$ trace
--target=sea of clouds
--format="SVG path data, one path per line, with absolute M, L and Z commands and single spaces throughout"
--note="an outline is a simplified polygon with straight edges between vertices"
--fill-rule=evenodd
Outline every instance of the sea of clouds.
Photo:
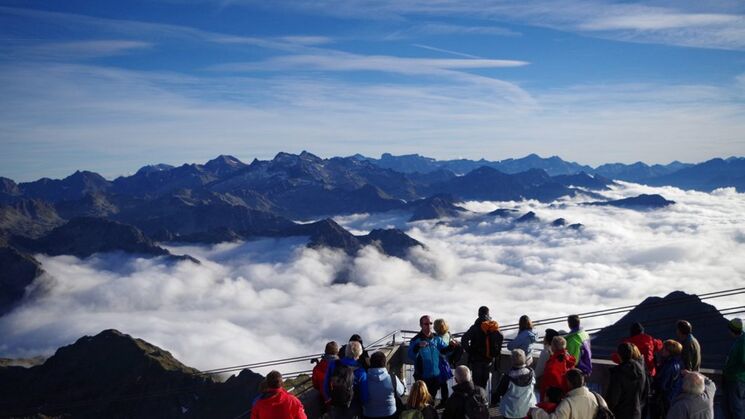
M 538 319 L 637 303 L 649 296 L 663 296 L 675 290 L 701 294 L 745 285 L 745 196 L 730 188 L 707 193 L 623 183 L 602 194 L 613 199 L 655 192 L 677 203 L 665 209 L 646 211 L 583 205 L 592 198 L 579 196 L 547 204 L 536 202 L 468 202 L 461 204 L 472 212 L 454 220 L 406 223 L 406 213 L 363 214 L 335 217 L 336 221 L 358 235 L 380 227 L 398 227 L 426 245 L 426 249 L 413 248 L 408 261 L 383 255 L 368 247 L 353 258 L 334 250 L 305 248 L 306 238 L 269 239 L 204 246 L 168 244 L 174 254 L 188 253 L 203 263 L 169 262 L 162 258 L 149 259 L 116 253 L 95 255 L 88 258 L 37 256 L 47 273 L 35 286 L 46 291 L 0 319 L 0 357 L 25 357 L 52 354 L 57 347 L 74 342 L 79 337 L 114 328 L 167 349 L 188 366 L 208 369 L 321 352 L 327 340 L 345 341 L 353 333 L 360 333 L 368 343 L 395 329 L 417 329 L 418 317 L 424 313 L 448 319 L 453 331 L 463 331 L 470 325 L 480 304 L 491 307 L 493 317 L 503 324 L 515 323 L 522 313 Z M 486 214 L 497 208 L 516 208 L 520 214 L 533 210 L 541 221 L 523 224 Z M 551 226 L 550 222 L 559 217 L 585 225 L 580 231 Z M 708 301 L 721 309 L 741 304 L 741 295 Z M 586 327 L 604 327 L 620 315 L 588 319 Z M 333 283 L 342 272 L 350 283 Z

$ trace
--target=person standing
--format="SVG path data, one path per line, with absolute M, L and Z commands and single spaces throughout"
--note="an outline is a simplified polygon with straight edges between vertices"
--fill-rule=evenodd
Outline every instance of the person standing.
M 646 401 L 646 395 L 645 391 L 646 381 L 646 374 L 641 360 L 635 360 L 632 355 L 633 351 L 633 343 L 626 342 L 619 345 L 617 350 L 621 360 L 620 364 L 610 368 L 610 374 L 609 385 L 606 397 L 609 408 L 617 418 L 634 419 L 642 419 L 642 409 Z
M 441 350 L 447 347 L 442 339 L 435 334 L 433 328 L 433 321 L 429 315 L 422 315 L 419 322 L 421 330 L 409 341 L 408 354 L 409 358 L 414 361 L 414 379 L 424 381 L 430 394 L 434 398 L 440 388 L 440 364 Z
M 519 319 L 519 331 L 516 337 L 511 341 L 507 345 L 508 350 L 512 351 L 516 349 L 522 349 L 526 358 L 526 366 L 533 366 L 533 349 L 536 342 L 536 335 L 533 331 L 533 327 L 532 322 L 527 315 L 522 315 Z
M 680 391 L 681 384 L 680 375 L 682 368 L 681 354 L 682 350 L 682 346 L 677 340 L 669 339 L 663 343 L 663 348 L 661 352 L 661 362 L 654 380 L 654 400 L 651 406 L 652 419 L 657 419 L 666 417 L 668 411 L 671 403 Z
M 487 394 L 484 388 L 474 384 L 471 372 L 468 367 L 461 365 L 456 368 L 454 372 L 454 376 L 456 384 L 453 388 L 453 393 L 447 402 L 442 417 L 444 419 L 488 419 L 489 417 Z
M 549 413 L 540 408 L 536 407 L 530 409 L 530 416 L 534 419 L 590 419 L 594 418 L 599 406 L 606 403 L 599 395 L 590 391 L 585 385 L 585 375 L 583 371 L 575 368 L 568 371 L 566 375 L 566 379 L 570 387 L 570 390 L 562 401 L 558 405 L 553 413 Z
M 567 352 L 575 358 L 575 366 L 583 372 L 586 376 L 590 376 L 592 372 L 592 357 L 590 339 L 589 334 L 582 329 L 580 323 L 580 319 L 578 315 L 569 315 L 567 321 L 570 331 L 565 337 L 567 344 L 566 346 Z
M 478 316 L 474 323 L 465 333 L 461 339 L 461 344 L 464 350 L 468 355 L 468 363 L 472 375 L 473 383 L 482 388 L 486 388 L 491 369 L 498 366 L 498 359 L 500 355 L 503 341 L 503 336 L 499 330 L 497 322 L 492 320 L 489 314 L 489 307 L 483 306 L 478 309 Z
M 368 395 L 367 400 L 363 406 L 363 417 L 366 418 L 396 419 L 397 401 L 403 395 L 405 387 L 395 375 L 390 375 L 386 369 L 386 355 L 379 351 L 372 354 L 370 367 L 367 372 L 367 385 Z
M 735 318 L 728 323 L 729 330 L 735 338 L 735 340 L 729 352 L 723 372 L 723 378 L 725 402 L 725 410 L 729 415 L 729 419 L 736 419 L 745 418 L 745 333 L 743 333 L 743 321 L 739 318 Z
M 284 390 L 282 374 L 277 371 L 271 371 L 265 378 L 266 389 L 260 394 L 251 410 L 251 419 L 307 419 L 303 406 L 298 398 Z
M 676 332 L 678 339 L 682 346 L 682 351 L 681 356 L 683 369 L 690 371 L 699 371 L 701 363 L 701 350 L 699 342 L 692 333 L 692 326 L 687 320 L 681 320 L 677 322 Z
M 537 403 L 534 392 L 534 386 L 536 382 L 533 370 L 526 365 L 526 357 L 522 349 L 514 349 L 511 353 L 512 367 L 508 372 L 503 375 L 497 390 L 497 394 L 501 397 L 500 402 L 500 411 L 506 419 L 523 419 L 528 413 L 530 408 Z
M 710 380 L 698 372 L 692 372 L 685 370 L 681 372 L 682 376 L 682 392 L 675 398 L 667 415 L 667 419 L 714 419 L 714 414 L 713 401 L 716 390 L 715 384 Z
M 576 363 L 574 357 L 569 354 L 566 350 L 567 341 L 562 336 L 555 336 L 551 343 L 551 348 L 552 354 L 546 362 L 542 377 L 540 383 L 540 390 L 541 400 L 545 400 L 548 390 L 553 387 L 558 388 L 564 393 L 568 392 L 570 388 L 566 378 L 566 373 L 573 368 Z

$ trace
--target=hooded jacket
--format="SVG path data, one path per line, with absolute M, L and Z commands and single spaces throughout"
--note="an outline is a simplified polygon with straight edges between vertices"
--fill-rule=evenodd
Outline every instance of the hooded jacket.
M 552 354 L 546 362 L 540 384 L 541 398 L 543 401 L 546 397 L 546 391 L 551 387 L 558 387 L 564 392 L 569 391 L 569 386 L 565 377 L 566 372 L 574 367 L 575 363 L 575 358 L 569 354 L 568 354 L 566 350 L 561 350 Z
M 610 368 L 610 376 L 609 385 L 606 397 L 609 408 L 617 418 L 641 419 L 643 398 L 646 393 L 644 391 L 646 384 L 646 375 L 643 367 L 640 361 L 630 360 Z
M 567 344 L 566 348 L 567 352 L 575 358 L 575 366 L 581 370 L 586 375 L 590 375 L 592 371 L 592 367 L 590 338 L 589 334 L 580 328 L 581 329 L 574 330 L 565 336 Z
M 251 410 L 251 419 L 307 419 L 302 403 L 295 397 L 282 388 L 265 391 L 259 397 Z
M 363 412 L 366 417 L 385 417 L 393 415 L 396 411 L 396 402 L 392 380 L 398 380 L 398 378 L 389 374 L 385 368 L 370 368 L 367 372 L 367 388 L 368 392 L 367 401 L 363 406 Z M 399 380 L 395 385 L 399 396 L 403 395 L 405 386 Z
M 312 385 L 317 391 L 322 392 L 324 380 L 325 380 L 326 371 L 328 370 L 328 365 L 338 359 L 340 358 L 335 355 L 330 355 L 324 354 L 321 359 L 313 369 L 312 372 Z
M 533 370 L 524 366 L 514 367 L 503 376 L 500 382 L 497 392 L 501 396 L 500 406 L 500 410 L 503 416 L 507 418 L 523 418 L 527 415 L 530 408 L 536 404 L 536 398 L 533 390 L 536 381 Z
M 667 419 L 714 419 L 713 405 L 713 401 L 716 390 L 715 384 L 707 378 L 705 378 L 705 386 L 704 393 L 700 395 L 696 395 L 682 392 L 675 398 L 667 415 Z
M 416 380 L 421 379 L 435 378 L 440 376 L 440 358 L 441 350 L 447 347 L 442 338 L 433 333 L 429 338 L 425 336 L 420 332 L 411 339 L 409 344 L 408 353 L 409 358 L 414 361 L 415 368 L 414 377 Z M 424 341 L 428 344 L 420 348 L 419 343 Z

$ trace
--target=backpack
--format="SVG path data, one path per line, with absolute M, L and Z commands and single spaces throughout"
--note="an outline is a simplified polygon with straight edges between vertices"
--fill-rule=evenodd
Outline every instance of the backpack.
M 328 359 L 322 359 L 315 365 L 312 371 L 312 381 L 313 387 L 320 391 L 321 391 L 325 377 L 326 372 L 328 368 Z
M 497 322 L 493 320 L 487 320 L 481 323 L 480 327 L 485 336 L 485 358 L 493 358 L 498 357 L 501 353 L 501 349 L 502 341 L 501 334 L 499 331 L 499 326 Z
M 424 419 L 423 413 L 419 410 L 417 409 L 409 409 L 402 411 L 399 417 L 399 419 Z
M 338 360 L 335 360 L 335 367 L 332 375 L 329 379 L 329 395 L 332 405 L 340 407 L 350 407 L 354 394 L 353 390 L 354 380 L 354 369 Z
M 593 391 L 592 393 L 595 397 L 598 404 L 598 407 L 594 416 L 593 419 L 615 419 L 615 417 L 608 407 L 604 399 L 597 393 Z
M 489 419 L 490 417 L 487 401 L 483 399 L 478 389 L 474 389 L 474 391 L 470 395 L 466 396 L 465 403 L 465 419 Z

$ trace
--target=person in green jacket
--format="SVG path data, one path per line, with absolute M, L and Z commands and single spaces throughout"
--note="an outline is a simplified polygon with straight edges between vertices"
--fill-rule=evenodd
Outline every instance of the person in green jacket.
M 567 343 L 566 348 L 567 352 L 575 358 L 575 366 L 583 372 L 586 376 L 590 376 L 592 371 L 592 355 L 591 351 L 590 338 L 589 334 L 580 327 L 580 319 L 578 315 L 571 315 L 566 319 L 571 332 L 564 337 Z
M 725 402 L 725 410 L 729 415 L 730 418 L 745 418 L 745 333 L 743 333 L 743 321 L 739 318 L 734 318 L 728 324 L 730 331 L 735 338 L 733 345 L 728 355 L 725 366 L 723 370 L 723 378 Z

